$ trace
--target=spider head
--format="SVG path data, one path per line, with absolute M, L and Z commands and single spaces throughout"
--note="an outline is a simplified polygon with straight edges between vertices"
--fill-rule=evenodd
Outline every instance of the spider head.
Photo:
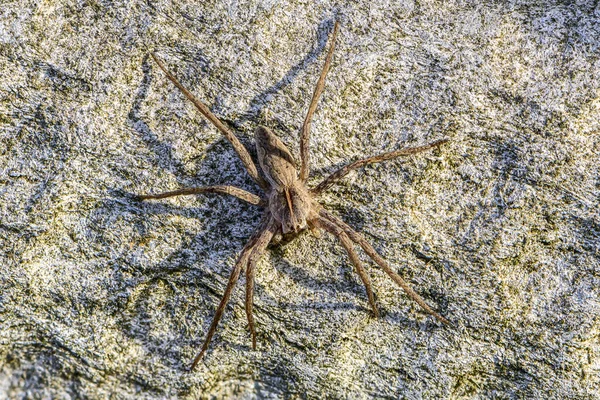
M 298 184 L 288 187 L 283 187 L 272 190 L 269 196 L 269 208 L 274 219 L 281 224 L 281 228 L 284 235 L 290 233 L 298 233 L 304 230 L 308 227 L 308 223 L 312 216 L 312 199 L 304 187 L 298 183 Z

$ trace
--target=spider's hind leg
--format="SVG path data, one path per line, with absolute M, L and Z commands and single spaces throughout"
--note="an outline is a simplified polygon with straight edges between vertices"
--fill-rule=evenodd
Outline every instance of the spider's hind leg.
M 214 115 L 206 105 L 199 100 L 179 82 L 175 76 L 170 72 L 162 62 L 154 53 L 149 53 L 162 71 L 166 74 L 168 78 L 196 107 L 204 117 L 210 121 L 225 137 L 231 144 L 241 160 L 249 174 L 258 185 L 263 189 L 267 189 L 268 185 L 260 175 L 248 151 L 245 147 L 227 126 L 218 118 Z
M 299 177 L 301 182 L 304 182 L 308 179 L 310 166 L 309 163 L 309 142 L 312 117 L 316 109 L 319 98 L 324 88 L 326 76 L 330 67 L 335 47 L 335 43 L 340 23 L 336 20 L 333 30 L 330 47 L 320 76 L 314 91 L 309 108 L 302 127 L 300 142 L 301 168 Z

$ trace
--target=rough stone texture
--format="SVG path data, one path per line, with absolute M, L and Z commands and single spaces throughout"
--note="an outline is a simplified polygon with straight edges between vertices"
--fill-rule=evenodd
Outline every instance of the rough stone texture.
M 600 166 L 600 7 L 594 1 L 482 2 L 472 1 L 256 2 L 57 1 L 4 2 L 0 8 L 0 398 L 410 398 L 598 398 L 600 394 Z M 322 197 L 324 205 L 361 231 L 426 300 L 457 325 L 445 328 L 419 310 L 379 269 L 369 266 L 383 316 L 378 321 L 370 317 L 364 291 L 340 245 L 328 235 L 319 240 L 309 235 L 269 252 L 259 266 L 255 299 L 260 349 L 252 352 L 245 320 L 241 280 L 207 356 L 195 374 L 185 372 L 203 339 L 237 254 L 259 221 L 260 210 L 229 197 L 207 196 L 138 203 L 130 195 L 214 183 L 230 183 L 257 192 L 229 144 L 204 120 L 147 56 L 154 48 L 175 74 L 251 147 L 253 128 L 266 120 L 298 155 L 298 132 L 323 61 L 327 36 L 336 17 L 342 22 L 336 55 L 313 126 L 313 184 L 342 164 L 367 155 L 447 137 L 452 141 L 440 150 L 368 168 L 349 177 Z

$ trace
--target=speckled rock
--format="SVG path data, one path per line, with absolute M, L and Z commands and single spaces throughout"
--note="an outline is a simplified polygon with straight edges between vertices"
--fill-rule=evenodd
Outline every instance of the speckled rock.
M 350 399 L 517 398 L 594 399 L 600 397 L 600 7 L 594 2 L 535 1 L 473 2 L 460 1 L 176 2 L 49 1 L 10 2 L 0 6 L 0 398 L 137 398 L 345 398 Z M 383 317 L 371 317 L 363 288 L 337 240 L 304 235 L 284 246 L 271 249 L 258 266 L 255 299 L 259 349 L 252 351 L 244 311 L 242 277 L 205 360 L 194 373 L 186 372 L 205 335 L 238 252 L 259 223 L 260 209 L 231 198 L 212 195 L 140 203 L 131 195 L 226 182 L 259 193 L 230 146 L 166 78 L 147 55 L 155 50 L 176 75 L 251 147 L 254 127 L 266 121 L 298 155 L 298 133 L 326 52 L 326 43 L 334 18 L 342 22 L 333 64 L 313 125 L 312 185 L 344 163 L 381 152 L 449 137 L 450 142 L 438 150 L 356 171 L 322 197 L 322 204 L 359 230 L 431 305 L 456 324 L 446 328 L 428 316 L 365 257 Z

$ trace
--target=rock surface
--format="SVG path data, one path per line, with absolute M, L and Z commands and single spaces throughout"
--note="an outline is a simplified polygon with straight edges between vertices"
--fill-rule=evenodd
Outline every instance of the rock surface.
M 488 4 L 461 1 L 257 2 L 109 2 L 6 2 L 0 9 L 0 391 L 2 398 L 410 398 L 552 398 L 591 399 L 600 397 L 600 164 L 600 7 L 592 2 L 510 1 Z M 432 152 L 369 167 L 354 173 L 321 198 L 324 206 L 357 228 L 428 302 L 456 324 L 445 328 L 421 311 L 380 269 L 368 264 L 383 317 L 371 317 L 363 288 L 339 243 L 325 234 L 320 240 L 308 235 L 269 251 L 258 267 L 255 299 L 259 347 L 252 352 L 244 313 L 242 277 L 206 357 L 194 374 L 186 372 L 205 335 L 237 254 L 260 221 L 260 209 L 231 198 L 212 195 L 139 203 L 131 195 L 225 182 L 259 193 L 230 146 L 166 78 L 147 55 L 154 49 L 181 81 L 252 147 L 252 131 L 259 122 L 271 125 L 297 156 L 298 133 L 326 52 L 326 40 L 336 17 L 342 22 L 333 64 L 312 128 L 313 184 L 344 163 L 384 151 L 449 137 L 450 143 Z

